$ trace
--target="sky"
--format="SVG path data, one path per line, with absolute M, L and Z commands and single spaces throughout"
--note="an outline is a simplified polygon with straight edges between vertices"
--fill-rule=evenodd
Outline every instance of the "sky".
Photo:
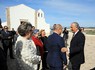
M 95 27 L 95 0 L 0 0 L 0 17 L 3 23 L 4 22 L 6 21 L 6 8 L 8 7 L 15 6 L 20 4 L 24 4 L 36 10 L 42 9 L 44 11 L 46 22 L 52 26 L 54 24 L 60 24 L 65 27 L 69 27 L 72 22 L 78 22 L 81 27 Z

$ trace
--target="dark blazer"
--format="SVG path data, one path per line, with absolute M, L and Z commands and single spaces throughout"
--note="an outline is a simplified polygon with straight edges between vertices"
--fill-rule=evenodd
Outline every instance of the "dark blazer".
M 83 33 L 79 31 L 72 39 L 70 43 L 70 60 L 72 64 L 81 64 L 85 62 L 84 51 L 85 37 Z
M 10 46 L 8 45 L 12 44 L 12 40 L 13 36 L 11 31 L 7 31 L 7 33 L 4 31 L 1 32 L 2 38 L 2 43 L 7 46 Z M 8 38 L 9 37 L 11 38 Z
M 43 43 L 44 52 L 45 51 L 47 51 L 46 47 L 47 37 L 47 36 L 43 37 L 40 37 L 40 38 Z
M 62 47 L 65 47 L 64 41 L 63 41 L 62 37 L 55 33 L 54 33 L 48 37 L 46 47 L 48 51 L 47 60 L 47 64 L 48 62 L 49 66 L 56 67 L 62 67 L 63 65 L 63 61 L 65 65 L 66 63 L 67 65 L 67 62 L 66 53 L 62 53 L 61 50 Z

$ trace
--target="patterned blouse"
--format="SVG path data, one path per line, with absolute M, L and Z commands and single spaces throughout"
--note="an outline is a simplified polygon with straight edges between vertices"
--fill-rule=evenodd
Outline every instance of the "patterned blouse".
M 24 39 L 23 37 L 19 36 L 16 42 L 15 47 L 15 53 L 17 66 L 17 70 L 37 70 L 37 65 L 41 59 L 41 57 L 37 55 L 37 52 L 34 42 L 31 40 Z

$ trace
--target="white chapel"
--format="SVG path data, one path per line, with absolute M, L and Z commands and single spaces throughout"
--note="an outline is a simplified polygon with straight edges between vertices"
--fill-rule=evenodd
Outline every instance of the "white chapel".
M 23 4 L 21 4 L 19 5 L 6 8 L 7 18 L 7 25 L 10 29 L 14 28 L 16 31 L 19 25 L 20 25 L 22 21 L 28 21 L 29 22 L 38 29 L 41 30 L 41 29 L 45 29 L 46 33 L 49 34 L 50 32 L 50 24 L 47 24 L 45 20 L 44 12 L 40 9 L 39 10 L 35 10 Z

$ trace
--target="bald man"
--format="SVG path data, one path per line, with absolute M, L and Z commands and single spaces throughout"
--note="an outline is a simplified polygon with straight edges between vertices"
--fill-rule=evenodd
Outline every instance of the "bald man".
M 63 54 L 61 51 L 62 48 L 65 47 L 65 44 L 61 36 L 59 35 L 62 33 L 62 29 L 63 29 L 61 25 L 59 24 L 54 24 L 53 27 L 53 34 L 48 37 L 47 42 L 47 43 L 46 47 L 48 51 L 47 60 L 48 65 L 49 63 L 50 69 L 51 70 L 63 70 L 63 68 L 64 66 L 62 65 L 67 65 L 67 60 L 65 51 Z M 65 64 L 63 64 L 63 63 L 64 63 Z

